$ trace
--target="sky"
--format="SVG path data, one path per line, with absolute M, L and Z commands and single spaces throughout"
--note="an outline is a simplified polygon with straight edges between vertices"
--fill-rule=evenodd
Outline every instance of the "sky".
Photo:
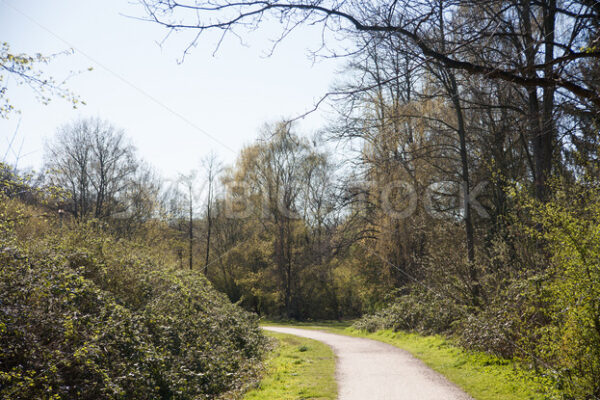
M 185 49 L 193 36 L 193 32 L 180 32 L 166 37 L 167 31 L 157 24 L 132 18 L 145 16 L 140 4 L 126 0 L 0 0 L 0 40 L 9 43 L 12 52 L 54 54 L 72 50 L 72 54 L 58 56 L 45 68 L 58 82 L 68 76 L 66 86 L 88 104 L 77 109 L 60 98 L 53 99 L 48 105 L 41 104 L 27 87 L 9 83 L 8 97 L 19 112 L 0 122 L 0 156 L 14 164 L 18 153 L 18 166 L 40 170 L 43 164 L 44 145 L 55 133 L 58 127 L 78 118 L 100 117 L 123 129 L 138 150 L 139 155 L 167 178 L 199 168 L 201 159 L 213 150 L 226 165 L 232 163 L 240 149 L 254 140 L 264 123 L 300 115 L 309 110 L 329 89 L 343 67 L 343 60 L 313 60 L 309 51 L 320 44 L 320 30 L 307 27 L 297 30 L 280 44 L 272 56 L 267 56 L 279 27 L 273 22 L 244 39 L 243 45 L 232 36 L 214 53 L 217 37 L 208 35 L 180 62 Z M 324 107 L 300 121 L 299 130 L 309 136 L 333 117 L 331 111 Z M 9 140 L 17 132 L 11 151 L 7 153 Z

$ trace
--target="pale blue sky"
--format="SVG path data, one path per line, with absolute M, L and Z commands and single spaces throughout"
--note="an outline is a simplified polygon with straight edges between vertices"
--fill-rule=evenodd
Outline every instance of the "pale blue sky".
M 73 48 L 74 54 L 57 58 L 47 69 L 59 79 L 72 71 L 83 71 L 92 66 L 94 71 L 81 73 L 69 80 L 68 87 L 81 96 L 88 104 L 75 111 L 66 101 L 55 99 L 47 106 L 40 104 L 26 87 L 9 87 L 9 97 L 22 114 L 12 114 L 10 120 L 0 120 L 0 156 L 4 155 L 10 137 L 21 119 L 16 147 L 23 141 L 22 158 L 18 165 L 39 168 L 42 162 L 44 141 L 53 135 L 59 125 L 79 117 L 98 116 L 109 120 L 126 131 L 138 149 L 140 155 L 166 177 L 198 167 L 200 158 L 213 149 L 227 163 L 232 162 L 240 148 L 254 139 L 263 123 L 285 117 L 298 115 L 307 110 L 329 89 L 342 64 L 339 60 L 323 60 L 313 65 L 308 50 L 318 46 L 320 32 L 316 29 L 304 28 L 291 35 L 270 58 L 265 56 L 270 47 L 268 38 L 276 36 L 277 26 L 270 26 L 246 39 L 249 47 L 240 45 L 233 37 L 224 43 L 215 57 L 211 56 L 216 38 L 207 36 L 181 64 L 177 64 L 190 37 L 190 32 L 171 36 L 161 47 L 157 44 L 167 32 L 156 24 L 129 19 L 126 15 L 143 16 L 143 11 L 139 5 L 125 0 L 0 0 L 0 40 L 9 42 L 12 52 L 44 53 L 49 54 Z M 300 125 L 302 131 L 309 133 L 319 128 L 329 116 L 325 108 L 305 118 Z

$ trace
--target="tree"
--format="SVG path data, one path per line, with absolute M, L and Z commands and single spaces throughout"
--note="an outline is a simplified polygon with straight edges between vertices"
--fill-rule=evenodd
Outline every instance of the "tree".
M 215 153 L 210 153 L 202 162 L 206 175 L 206 182 L 208 185 L 206 197 L 206 213 L 205 217 L 206 221 L 206 250 L 204 272 L 206 276 L 208 272 L 210 254 L 211 238 L 213 218 L 212 211 L 214 203 L 216 181 L 221 168 L 220 164 Z
M 48 178 L 51 184 L 63 189 L 70 195 L 66 205 L 68 210 L 78 219 L 93 217 L 102 219 L 115 216 L 119 213 L 126 213 L 128 209 L 126 194 L 138 168 L 133 146 L 127 142 L 123 131 L 119 130 L 106 121 L 96 118 L 78 120 L 60 127 L 52 141 L 46 147 L 45 160 Z
M 231 299 L 258 313 L 299 318 L 317 317 L 328 318 L 344 315 L 340 300 L 357 294 L 341 295 L 336 283 L 334 270 L 341 252 L 336 230 L 342 219 L 337 200 L 336 170 L 325 152 L 317 150 L 317 146 L 297 134 L 292 123 L 281 122 L 265 126 L 259 140 L 242 151 L 235 165 L 223 175 L 224 198 L 217 198 L 214 203 L 214 249 L 220 270 L 208 275 L 217 287 L 226 292 Z
M 30 87 L 37 97 L 42 103 L 46 104 L 51 100 L 52 96 L 59 96 L 71 102 L 74 108 L 81 104 L 86 105 L 77 96 L 64 87 L 64 83 L 57 82 L 50 76 L 44 73 L 40 66 L 48 63 L 58 55 L 45 56 L 39 53 L 32 55 L 11 52 L 9 44 L 5 42 L 0 44 L 0 117 L 7 118 L 15 109 L 7 96 L 9 79 L 13 78 L 18 85 L 26 85 Z
M 164 203 L 163 181 L 151 167 L 143 161 L 139 161 L 135 172 L 126 187 L 122 201 L 126 203 L 123 207 L 128 211 L 119 215 L 118 221 L 113 221 L 113 225 L 118 228 L 118 233 L 125 234 L 130 236 L 139 230 L 146 223 L 152 220 L 164 218 L 164 213 L 167 208 Z
M 373 35 L 397 35 L 414 44 L 421 57 L 434 59 L 451 69 L 459 69 L 471 74 L 482 75 L 492 79 L 499 79 L 527 87 L 539 87 L 562 88 L 600 107 L 600 94 L 593 88 L 587 87 L 579 78 L 560 73 L 580 60 L 600 58 L 600 50 L 589 44 L 587 34 L 595 25 L 600 12 L 600 8 L 596 2 L 584 0 L 570 2 L 560 9 L 554 0 L 540 2 L 491 0 L 483 2 L 449 2 L 447 18 L 451 20 L 453 29 L 484 26 L 484 30 L 465 29 L 465 36 L 451 48 L 442 49 L 429 35 L 431 28 L 437 24 L 439 0 L 421 2 L 418 7 L 407 1 L 379 1 L 372 3 L 356 1 L 324 0 L 313 1 L 293 0 L 287 2 L 250 0 L 238 2 L 218 1 L 195 1 L 191 3 L 181 3 L 175 0 L 143 0 L 146 10 L 153 20 L 173 30 L 185 28 L 203 31 L 212 29 L 232 33 L 241 28 L 255 28 L 268 17 L 279 18 L 287 32 L 300 23 L 321 23 L 328 29 L 355 35 L 365 31 Z M 574 21 L 570 34 L 557 46 L 550 37 L 540 43 L 560 48 L 564 53 L 556 57 L 549 53 L 542 63 L 530 65 L 534 70 L 543 71 L 551 67 L 559 74 L 541 77 L 532 74 L 528 67 L 503 68 L 500 60 L 494 63 L 489 59 L 482 59 L 480 63 L 461 57 L 467 53 L 457 48 L 464 46 L 474 50 L 492 53 L 498 43 L 495 39 L 507 32 L 503 29 L 495 34 L 498 28 L 513 27 L 515 13 L 525 13 L 524 21 L 536 16 L 537 11 L 543 12 L 546 34 L 553 32 L 552 20 L 558 15 L 565 19 L 565 26 Z M 526 39 L 532 33 L 526 29 L 513 31 L 513 37 Z M 455 18 L 459 10 L 479 10 L 468 17 Z M 502 50 L 500 54 L 511 56 Z M 539 9 L 533 11 L 532 5 Z
M 197 171 L 192 171 L 186 175 L 180 173 L 179 182 L 184 185 L 185 191 L 185 200 L 187 203 L 187 207 L 188 217 L 187 221 L 188 227 L 187 231 L 188 233 L 188 261 L 189 269 L 192 270 L 193 268 L 193 263 L 194 225 L 194 207 L 195 187 L 194 183 L 196 179 L 197 175 Z
M 261 203 L 257 204 L 257 209 L 261 211 L 261 218 L 273 235 L 273 259 L 280 277 L 285 314 L 289 317 L 293 316 L 293 303 L 295 299 L 299 262 L 296 258 L 297 223 L 300 197 L 303 185 L 302 176 L 302 165 L 307 155 L 307 146 L 292 132 L 290 124 L 283 122 L 271 127 L 266 127 L 263 136 L 264 144 L 260 144 L 248 150 L 243 161 L 247 166 L 246 171 L 242 170 L 244 182 L 251 185 L 251 189 Z
M 597 85 L 587 78 L 583 66 L 590 62 L 596 65 L 600 63 L 600 44 L 597 38 L 600 9 L 596 1 L 581 0 L 558 4 L 555 0 L 534 1 L 530 0 L 500 0 L 445 2 L 442 14 L 440 0 L 427 0 L 416 5 L 409 1 L 385 0 L 373 2 L 330 0 L 308 1 L 304 0 L 274 1 L 198 1 L 181 3 L 176 0 L 143 0 L 149 18 L 172 30 L 193 29 L 201 32 L 213 30 L 239 35 L 242 29 L 256 29 L 265 19 L 274 18 L 283 24 L 281 39 L 300 24 L 321 24 L 324 30 L 350 38 L 366 37 L 370 41 L 383 37 L 397 38 L 399 51 L 408 51 L 416 59 L 426 63 L 436 63 L 449 69 L 491 80 L 499 80 L 527 89 L 529 100 L 530 140 L 535 168 L 533 172 L 536 191 L 539 198 L 545 198 L 546 182 L 552 171 L 553 152 L 556 135 L 553 119 L 555 99 L 560 97 L 561 101 L 597 114 L 600 110 L 600 91 Z M 451 44 L 440 42 L 440 28 L 453 33 Z M 541 106 L 538 97 L 538 90 L 543 91 Z M 554 34 L 559 27 L 562 35 Z M 202 36 L 197 34 L 194 44 Z M 349 53 L 363 51 L 359 48 Z

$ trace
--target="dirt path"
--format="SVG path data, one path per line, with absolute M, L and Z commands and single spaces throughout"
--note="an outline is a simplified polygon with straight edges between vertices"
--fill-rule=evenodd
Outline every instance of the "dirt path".
M 368 339 L 358 338 L 312 330 L 283 327 L 263 327 L 267 330 L 304 337 L 321 341 L 332 348 L 337 358 L 336 365 L 336 371 L 338 386 L 339 400 L 472 400 L 472 398 L 437 373 L 430 369 L 420 361 L 405 351 L 384 343 Z

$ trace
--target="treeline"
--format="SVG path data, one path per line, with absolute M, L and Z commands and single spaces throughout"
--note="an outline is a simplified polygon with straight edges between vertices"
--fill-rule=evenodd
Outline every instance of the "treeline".
M 90 223 L 121 239 L 144 238 L 149 242 L 157 240 L 165 244 L 164 251 L 177 262 L 177 267 L 202 273 L 233 301 L 260 315 L 294 318 L 337 318 L 361 315 L 365 301 L 376 301 L 377 296 L 358 295 L 362 281 L 343 260 L 348 259 L 349 245 L 360 235 L 349 227 L 348 208 L 340 201 L 343 188 L 341 172 L 333 159 L 320 149 L 322 142 L 307 140 L 295 132 L 292 124 L 284 122 L 266 126 L 256 143 L 244 149 L 233 166 L 224 167 L 214 154 L 202 160 L 201 169 L 179 175 L 174 181 L 165 181 L 137 156 L 136 151 L 123 132 L 102 119 L 79 119 L 61 127 L 47 145 L 44 172 L 30 177 L 30 185 L 54 195 L 46 205 L 52 208 L 54 218 L 65 224 Z M 18 190 L 10 196 L 24 197 Z M 149 230 L 148 226 L 160 226 L 160 230 Z

